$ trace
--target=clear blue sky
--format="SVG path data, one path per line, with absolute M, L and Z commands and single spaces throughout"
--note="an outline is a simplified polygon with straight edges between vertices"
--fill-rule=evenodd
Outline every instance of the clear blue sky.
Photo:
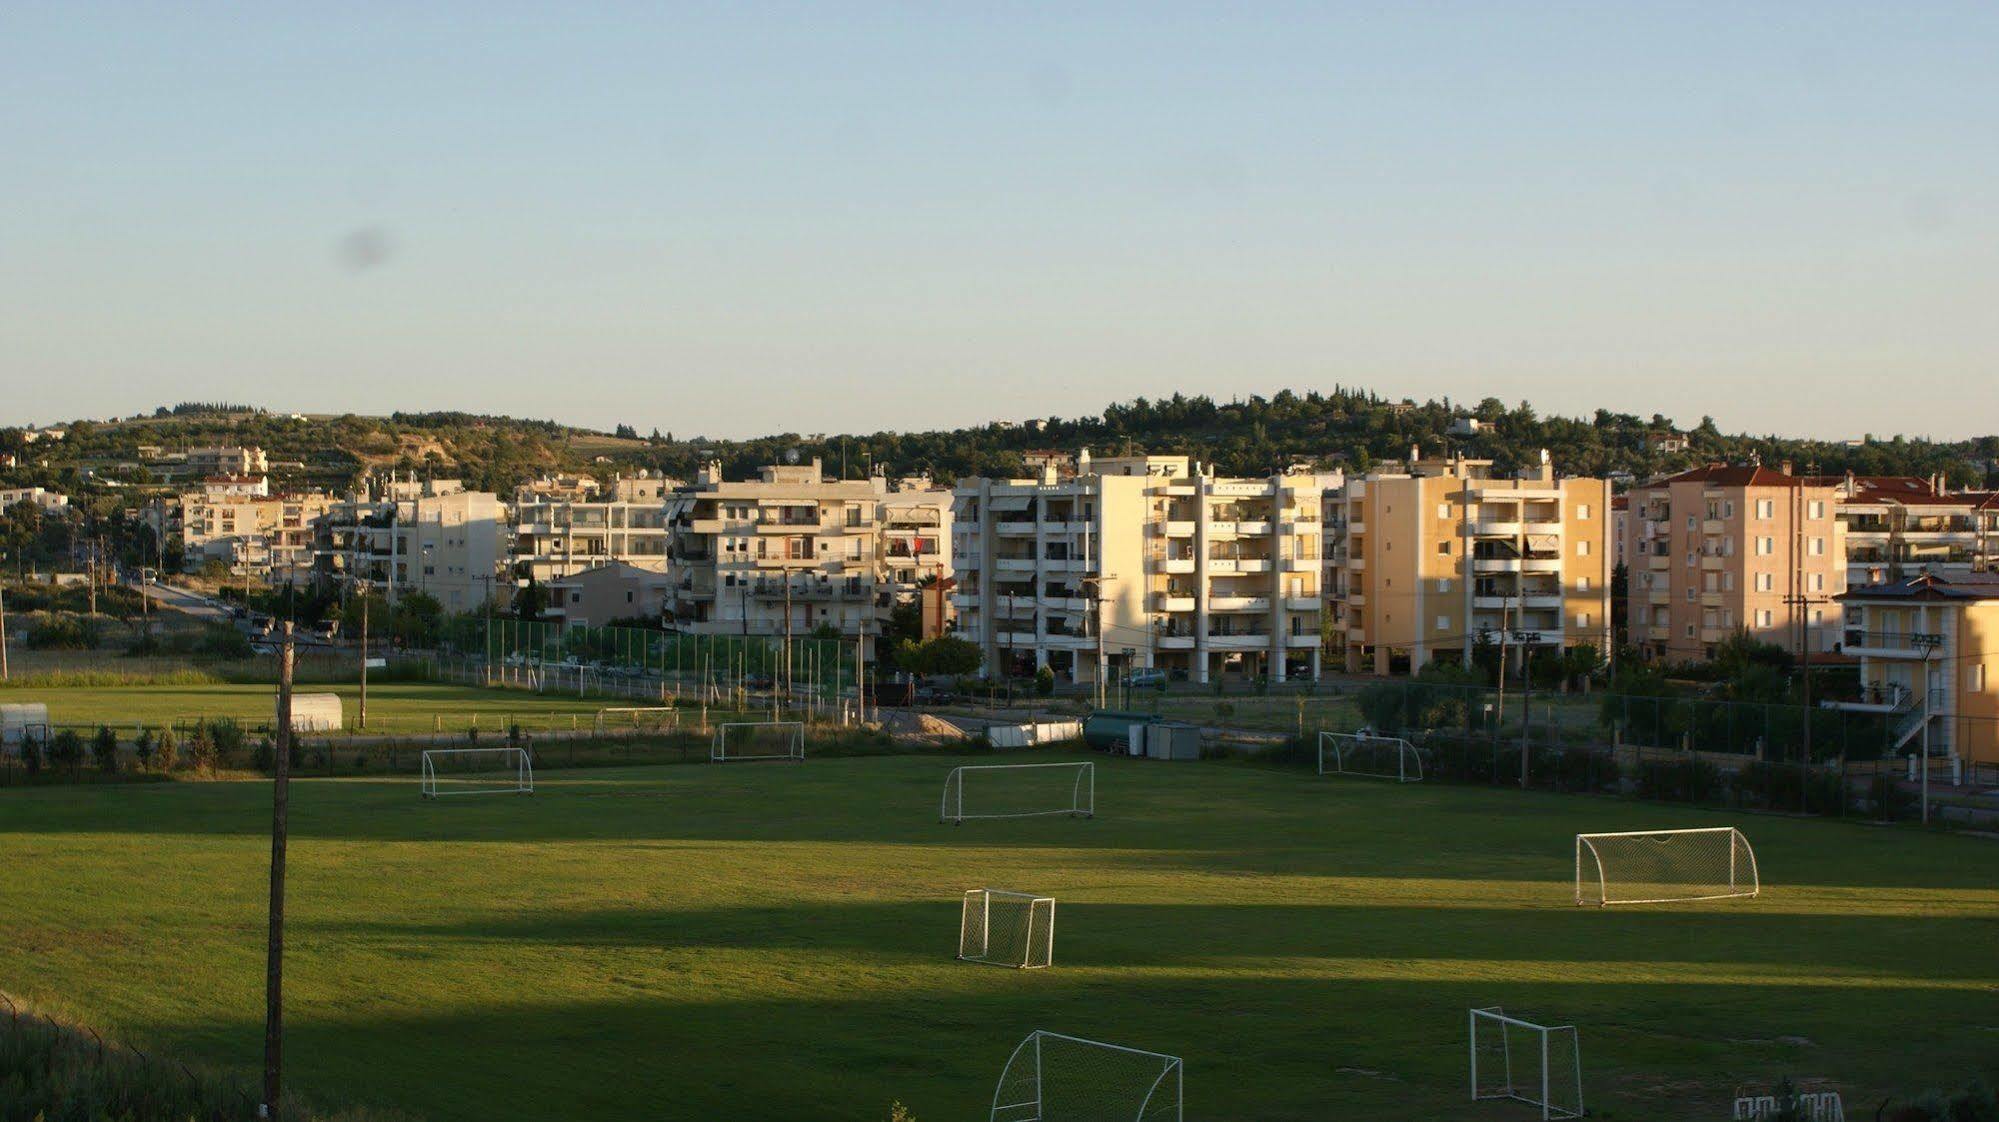
M 1176 391 L 1229 395 L 1361 384 L 1394 396 L 1530 399 L 1545 412 L 1609 407 L 1765 432 L 1970 434 L 1999 426 L 1999 4 L 1178 5 L 642 5 L 386 4 L 160 5 L 14 2 L 0 19 L 0 421 L 46 421 L 218 397 L 309 411 L 458 408 L 713 435 L 919 427 L 1095 411 L 1111 400 Z

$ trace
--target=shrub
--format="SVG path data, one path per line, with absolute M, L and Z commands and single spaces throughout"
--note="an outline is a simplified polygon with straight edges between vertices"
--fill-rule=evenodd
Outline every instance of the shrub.
M 20 745 L 20 750 L 24 771 L 31 777 L 40 773 L 44 759 L 44 747 L 39 737 L 31 733 L 24 735 Z
M 1847 794 L 1843 777 L 1837 770 L 1828 768 L 1805 768 L 1796 764 L 1755 760 L 1747 763 L 1737 774 L 1734 785 L 1736 797 L 1742 802 L 1775 809 L 1796 810 L 1802 803 L 1811 813 L 1838 814 L 1846 808 Z
M 84 747 L 80 735 L 72 730 L 64 730 L 53 737 L 48 749 L 48 758 L 51 765 L 69 770 L 74 773 L 79 770 L 84 753 Z
M 135 755 L 137 769 L 141 771 L 151 770 L 155 747 L 155 732 L 150 728 L 143 728 L 135 739 Z
M 169 772 L 175 769 L 178 764 L 178 744 L 176 736 L 171 728 L 161 728 L 154 740 L 152 763 L 160 772 Z
M 1037 669 L 1034 677 L 1035 691 L 1038 696 L 1045 697 L 1053 696 L 1055 688 L 1055 676 L 1052 668 L 1045 665 Z
M 267 734 L 259 737 L 252 752 L 251 763 L 254 770 L 269 774 L 275 770 L 274 760 L 275 756 L 271 739 Z
M 1582 747 L 1569 747 L 1556 752 L 1551 761 L 1552 769 L 1562 790 L 1574 792 L 1591 792 L 1616 789 L 1622 775 L 1621 768 L 1613 754 Z
M 102 630 L 95 620 L 62 614 L 36 614 L 32 619 L 25 643 L 30 649 L 47 650 L 67 649 L 88 650 L 96 647 Z
M 91 748 L 96 764 L 100 771 L 109 774 L 115 774 L 118 769 L 118 740 L 116 732 L 107 726 L 100 725 L 94 735 Z
M 197 771 L 208 774 L 213 774 L 217 768 L 218 754 L 214 737 L 208 724 L 197 723 L 190 735 L 188 745 L 190 762 Z
M 239 755 L 243 750 L 247 742 L 245 730 L 233 719 L 223 718 L 211 722 L 211 736 L 218 761 L 225 761 Z
M 205 629 L 193 646 L 192 653 L 199 657 L 226 659 L 245 659 L 253 657 L 254 653 L 249 638 L 232 626 L 216 625 Z
M 1697 757 L 1669 760 L 1646 760 L 1641 762 L 1637 776 L 1638 793 L 1644 798 L 1672 801 L 1704 802 L 1714 799 L 1722 790 L 1721 776 L 1715 765 Z

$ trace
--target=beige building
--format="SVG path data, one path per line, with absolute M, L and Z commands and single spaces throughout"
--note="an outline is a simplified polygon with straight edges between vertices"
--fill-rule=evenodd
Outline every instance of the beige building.
M 1898 755 L 1922 753 L 1975 763 L 1999 764 L 1999 579 L 1984 575 L 1949 576 L 1922 574 L 1904 580 L 1853 588 L 1839 598 L 1845 609 L 1844 652 L 1860 659 L 1862 699 L 1835 703 L 1844 709 L 1883 713 L 1889 721 L 1889 750 Z
M 1842 526 L 1835 516 L 1838 498 L 1835 487 L 1760 466 L 1711 466 L 1661 478 L 1633 487 L 1626 530 L 1629 585 L 1627 625 L 1631 642 L 1651 657 L 1678 660 L 1707 659 L 1715 645 L 1738 631 L 1797 652 L 1805 642 L 1814 653 L 1833 650 L 1841 641 L 1839 594 L 1847 589 L 1847 568 Z
M 221 561 L 232 575 L 280 583 L 309 575 L 314 567 L 314 522 L 335 503 L 329 495 L 317 494 L 268 496 L 255 490 L 241 491 L 226 482 L 180 496 L 180 533 L 185 569 L 196 570 L 211 561 Z
M 615 621 L 642 618 L 656 621 L 666 606 L 671 578 L 664 572 L 615 561 L 565 576 L 549 583 L 549 598 L 545 616 L 569 626 L 604 626 Z
M 664 505 L 671 542 L 668 570 L 672 577 L 666 608 L 671 626 L 690 633 L 763 636 L 802 635 L 824 626 L 848 637 L 874 637 L 903 587 L 893 577 L 897 571 L 922 572 L 925 553 L 898 559 L 908 564 L 888 565 L 884 511 L 893 493 L 881 475 L 859 480 L 827 479 L 817 459 L 808 464 L 766 466 L 753 481 L 724 481 L 719 464 L 707 465 L 694 481 L 671 490 Z M 898 518 L 910 532 L 906 548 L 916 549 L 913 520 L 925 517 L 927 507 L 949 505 L 943 492 L 912 492 L 897 495 Z
M 964 479 L 955 491 L 952 559 L 959 632 L 985 649 L 988 672 L 1022 674 L 1046 665 L 1070 681 L 1087 682 L 1139 669 L 1159 669 L 1193 682 L 1209 682 L 1225 675 L 1281 679 L 1319 674 L 1321 505 L 1327 478 L 1303 473 L 1256 479 L 1226 479 L 1203 473 L 1184 456 L 1131 456 L 1093 459 L 1084 451 L 1067 478 L 1051 463 L 1038 480 Z
M 512 584 L 505 571 L 505 508 L 491 492 L 467 492 L 458 480 L 390 481 L 378 489 L 378 497 L 356 497 L 333 503 L 314 525 L 314 562 L 320 577 L 351 587 L 363 584 L 393 601 L 409 591 L 434 596 L 447 612 L 470 612 L 489 602 L 508 603 Z
M 1513 476 L 1496 475 L 1489 460 L 1412 458 L 1395 473 L 1372 473 L 1328 494 L 1326 521 L 1329 530 L 1326 584 L 1331 621 L 1330 642 L 1340 650 L 1346 670 L 1382 674 L 1419 669 L 1437 658 L 1468 659 L 1481 640 L 1506 645 L 1521 660 L 1535 647 L 1554 651 L 1586 644 L 1607 655 L 1611 641 L 1612 515 L 1609 483 L 1597 478 L 1557 478 L 1544 451 L 1539 468 Z
M 657 477 L 645 475 L 615 479 L 607 488 L 592 484 L 580 499 L 573 480 L 558 480 L 561 489 L 546 493 L 524 488 L 513 507 L 511 548 L 517 577 L 547 584 L 574 573 L 616 563 L 663 572 L 669 563 L 665 500 L 673 482 Z

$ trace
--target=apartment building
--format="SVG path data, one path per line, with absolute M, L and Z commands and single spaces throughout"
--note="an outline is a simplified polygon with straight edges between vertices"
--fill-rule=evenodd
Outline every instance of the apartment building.
M 179 531 L 185 568 L 192 572 L 211 561 L 221 561 L 233 576 L 259 579 L 275 584 L 306 577 L 314 568 L 314 522 L 334 504 L 332 497 L 317 493 L 271 496 L 260 488 L 239 486 L 236 481 L 226 477 L 180 497 Z
M 546 584 L 585 570 L 618 563 L 663 573 L 668 567 L 668 533 L 664 501 L 673 481 L 642 473 L 637 477 L 615 479 L 606 487 L 584 478 L 551 480 L 547 491 L 531 485 L 518 494 L 512 512 L 512 552 L 516 577 Z
M 1959 578 L 1992 571 L 1999 556 L 1999 492 L 1949 492 L 1937 478 L 1855 475 L 1811 478 L 1811 484 L 1834 487 L 1837 497 L 1836 517 L 1844 537 L 1848 587 L 1893 583 L 1927 572 Z
M 1132 669 L 1162 669 L 1176 678 L 1205 683 L 1224 677 L 1315 677 L 1319 674 L 1321 506 L 1328 478 L 1301 472 L 1258 479 L 1216 478 L 1182 456 L 1091 457 L 1085 450 L 1065 478 L 1051 462 L 1039 479 L 967 479 L 954 490 L 952 563 L 959 633 L 984 648 L 988 673 L 1026 674 L 1045 666 L 1073 683 L 1108 679 Z
M 565 576 L 550 583 L 548 603 L 543 616 L 570 626 L 604 626 L 620 620 L 644 619 L 657 620 L 665 609 L 672 578 L 665 572 L 614 561 Z
M 1627 620 L 1630 641 L 1651 657 L 1678 660 L 1706 659 L 1716 644 L 1738 631 L 1791 650 L 1832 651 L 1842 640 L 1840 595 L 1848 586 L 1843 526 L 1836 517 L 1838 494 L 1832 485 L 1755 465 L 1705 467 L 1652 480 L 1632 488 L 1626 532 L 1629 581 Z
M 926 476 L 900 479 L 880 501 L 881 561 L 886 582 L 904 599 L 914 595 L 916 589 L 942 581 L 951 575 L 950 543 L 954 500 L 951 491 L 935 488 Z
M 491 492 L 468 492 L 458 480 L 393 480 L 376 488 L 374 494 L 334 502 L 314 524 L 313 559 L 317 576 L 353 590 L 364 586 L 394 601 L 409 591 L 434 596 L 448 613 L 474 611 L 491 600 L 503 604 L 510 600 L 512 583 L 503 569 L 507 558 L 505 506 Z
M 38 486 L 33 487 L 0 489 L 0 513 L 22 503 L 31 503 L 41 508 L 44 513 L 58 512 L 68 508 L 70 500 L 67 495 L 47 490 Z
M 862 480 L 827 479 L 817 458 L 808 464 L 765 466 L 754 480 L 725 481 L 718 462 L 705 466 L 693 481 L 669 491 L 664 508 L 671 542 L 668 569 L 672 578 L 666 608 L 671 626 L 690 633 L 758 636 L 799 635 L 824 627 L 867 641 L 878 633 L 899 587 L 884 564 L 883 508 L 891 493 L 886 479 L 878 474 Z M 929 502 L 944 502 L 940 492 Z M 923 502 L 911 497 L 912 509 Z
M 1326 494 L 1329 549 L 1325 567 L 1331 644 L 1336 644 L 1347 671 L 1381 674 L 1419 669 L 1435 659 L 1468 659 L 1482 640 L 1506 646 L 1517 664 L 1534 652 L 1587 645 L 1607 654 L 1611 643 L 1612 513 L 1610 486 L 1604 479 L 1557 477 L 1545 451 L 1537 468 L 1511 475 L 1494 473 L 1492 461 L 1457 458 L 1424 460 L 1413 451 L 1399 471 L 1370 473 Z
M 1999 764 L 1999 579 L 1983 574 L 1944 575 L 1924 573 L 1901 580 L 1852 588 L 1839 596 L 1845 614 L 1844 652 L 1860 659 L 1861 699 L 1832 703 L 1844 709 L 1883 713 L 1889 722 L 1890 750 L 1896 754 L 1920 754 L 1976 763 Z
M 269 459 L 263 449 L 256 447 L 221 446 L 190 448 L 185 454 L 185 470 L 187 475 L 199 477 L 264 475 L 270 471 Z

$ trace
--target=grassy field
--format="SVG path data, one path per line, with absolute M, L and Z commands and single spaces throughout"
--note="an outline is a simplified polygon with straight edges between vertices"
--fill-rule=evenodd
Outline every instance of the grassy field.
M 644 704 L 625 700 L 426 682 L 375 682 L 369 686 L 368 734 L 408 734 L 463 730 L 475 721 L 486 731 L 502 731 L 514 721 L 531 730 L 590 728 L 595 714 L 602 707 Z M 51 722 L 58 727 L 87 727 L 106 722 L 126 731 L 134 725 L 165 726 L 195 719 L 232 718 L 249 728 L 273 723 L 276 688 L 270 685 L 191 682 L 182 684 L 16 687 L 0 688 L 0 702 L 33 701 L 48 704 Z M 357 732 L 358 685 L 301 685 L 300 692 L 340 694 L 349 732 Z
M 935 823 L 948 757 L 905 756 L 786 765 L 686 766 L 543 773 L 537 795 L 424 803 L 409 780 L 305 780 L 293 789 L 288 981 L 288 1070 L 302 1093 L 405 1109 L 432 1119 L 771 1118 L 880 1120 L 899 1098 L 924 1122 L 984 1118 L 994 1079 L 1020 1036 L 1041 1027 L 1184 1055 L 1188 1119 L 1523 1118 L 1526 1107 L 1465 1103 L 1465 1009 L 1479 1004 L 1580 1026 L 1592 1114 L 1623 1119 L 1718 1119 L 1737 1085 L 1828 1078 L 1856 1106 L 1999 1068 L 1999 848 L 1975 838 L 1487 789 L 1402 787 L 1231 763 L 1098 762 L 1098 818 Z M 268 785 L 232 782 L 0 791 L 0 988 L 147 1044 L 250 1069 L 259 1058 Z M 1734 823 L 1754 841 L 1767 887 L 1762 899 L 1602 910 L 1571 905 L 1574 832 Z M 981 884 L 1046 892 L 1061 899 L 1054 969 L 1026 973 L 954 962 L 959 892 Z

